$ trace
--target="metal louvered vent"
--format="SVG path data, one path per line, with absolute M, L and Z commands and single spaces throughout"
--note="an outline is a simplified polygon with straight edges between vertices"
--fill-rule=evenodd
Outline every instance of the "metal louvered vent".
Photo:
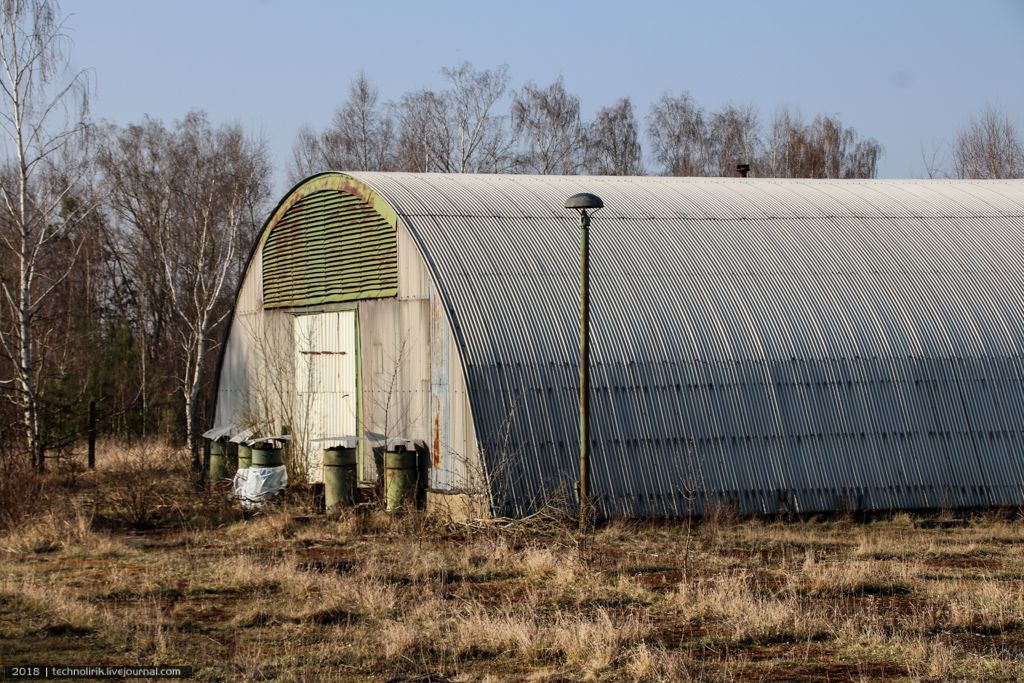
M 332 189 L 313 192 L 294 204 L 272 228 L 263 249 L 263 302 L 265 308 L 300 306 L 397 296 L 397 239 L 394 227 L 370 205 L 354 195 Z

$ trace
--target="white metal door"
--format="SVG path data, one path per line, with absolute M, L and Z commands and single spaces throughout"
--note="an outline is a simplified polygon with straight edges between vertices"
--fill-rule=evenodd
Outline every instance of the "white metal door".
M 302 444 L 311 481 L 322 481 L 321 449 L 328 445 L 323 439 L 356 434 L 356 368 L 355 311 L 340 311 L 299 316 L 295 317 L 296 383 L 295 409 L 296 423 L 293 427 L 296 441 Z

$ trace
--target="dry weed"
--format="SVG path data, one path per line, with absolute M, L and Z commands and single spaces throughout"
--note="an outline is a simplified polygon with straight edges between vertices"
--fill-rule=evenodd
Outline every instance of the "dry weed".
M 681 611 L 684 620 L 694 624 L 719 623 L 732 640 L 759 642 L 785 640 L 804 640 L 821 637 L 833 628 L 827 615 L 816 609 L 792 590 L 763 586 L 743 571 L 712 580 L 701 580 L 681 586 L 667 599 Z
M 914 555 L 915 549 L 907 546 L 905 535 L 881 532 L 876 529 L 869 529 L 862 532 L 859 536 L 859 542 L 852 555 L 858 559 L 873 560 L 896 560 L 905 559 Z
M 902 562 L 889 562 L 854 560 L 849 561 L 821 563 L 815 562 L 805 563 L 802 592 L 815 597 L 829 597 L 879 595 L 900 595 L 910 593 L 913 579 L 918 570 L 913 564 Z
M 566 558 L 550 547 L 531 547 L 526 549 L 520 554 L 519 561 L 529 579 L 541 580 L 553 575 L 568 564 L 574 564 L 574 562 L 566 562 Z
M 661 646 L 641 642 L 630 647 L 623 653 L 624 665 L 623 670 L 627 678 L 632 681 L 673 681 L 681 683 L 697 680 L 691 673 L 689 659 L 685 653 L 671 651 Z
M 94 557 L 108 557 L 123 551 L 124 545 L 113 538 L 109 532 L 94 530 L 93 525 L 93 514 L 79 499 L 71 498 L 64 506 L 51 508 L 34 517 L 23 519 L 20 525 L 8 531 L 0 540 L 0 550 L 15 553 L 47 553 L 61 550 L 70 552 L 83 551 Z
M 107 449 L 98 463 L 97 481 L 94 494 L 97 511 L 114 523 L 127 525 L 137 529 L 149 528 L 162 517 L 174 516 L 182 505 L 190 506 L 195 495 L 190 485 L 189 462 L 187 452 L 158 442 L 147 442 L 128 447 Z
M 971 582 L 956 581 L 942 584 L 931 591 L 934 599 L 938 599 L 947 606 L 947 615 L 944 625 L 949 628 L 992 633 L 996 633 L 1024 627 L 1024 585 L 1019 582 L 1008 583 L 991 581 Z
M 541 654 L 541 628 L 535 619 L 507 608 L 495 613 L 480 606 L 473 605 L 457 616 L 454 627 L 454 643 L 461 655 L 468 656 L 483 653 L 494 657 L 503 653 L 514 656 L 524 656 L 532 659 Z
M 0 533 L 16 529 L 26 521 L 43 516 L 49 512 L 55 501 L 52 492 L 53 477 L 40 476 L 31 465 L 27 457 L 21 457 L 20 452 L 0 451 Z
M 416 653 L 423 648 L 429 646 L 430 642 L 421 625 L 407 620 L 391 620 L 383 623 L 380 629 L 381 649 L 384 656 L 390 660 L 405 658 Z
M 25 603 L 32 609 L 50 616 L 54 623 L 67 625 L 74 629 L 89 631 L 98 629 L 108 625 L 108 619 L 100 609 L 86 601 L 79 599 L 73 592 L 61 586 L 40 580 L 24 579 L 17 580 L 7 577 L 0 582 L 0 593 Z
M 624 653 L 626 646 L 643 638 L 649 631 L 649 625 L 634 614 L 614 621 L 607 610 L 597 609 L 591 617 L 575 614 L 561 614 L 550 629 L 550 638 L 556 651 L 561 654 L 569 665 L 580 670 L 586 679 L 596 679 L 613 665 L 617 658 Z

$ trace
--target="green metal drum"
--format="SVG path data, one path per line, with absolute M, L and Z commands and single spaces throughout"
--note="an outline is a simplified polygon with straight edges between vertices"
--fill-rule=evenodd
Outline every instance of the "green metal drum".
M 208 475 L 210 481 L 219 481 L 227 478 L 227 467 L 226 469 L 227 450 L 225 442 L 221 440 L 215 440 L 210 442 L 210 449 L 209 470 Z
M 238 444 L 238 469 L 248 469 L 251 465 L 251 447 L 244 444 Z
M 228 470 L 231 471 L 238 469 L 238 444 L 234 442 L 229 441 L 226 442 L 227 450 L 226 461 L 228 466 Z
M 354 504 L 357 479 L 357 448 L 333 447 L 323 450 L 323 478 L 326 510 L 330 512 L 345 506 L 350 506 Z
M 251 463 L 252 467 L 275 467 L 283 465 L 283 456 L 282 449 L 269 447 L 253 447 L 251 450 Z
M 417 464 L 418 454 L 413 450 L 386 451 L 384 457 L 386 510 L 393 511 L 415 507 L 418 478 Z

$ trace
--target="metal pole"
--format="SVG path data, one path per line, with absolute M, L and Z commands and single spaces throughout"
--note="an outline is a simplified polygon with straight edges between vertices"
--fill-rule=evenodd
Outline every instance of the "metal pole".
M 589 525 L 589 474 L 590 468 L 589 409 L 589 235 L 590 217 L 584 208 L 580 213 L 580 342 L 579 368 L 580 382 L 579 407 L 579 445 L 580 449 L 579 496 L 579 526 L 581 532 L 585 532 Z

